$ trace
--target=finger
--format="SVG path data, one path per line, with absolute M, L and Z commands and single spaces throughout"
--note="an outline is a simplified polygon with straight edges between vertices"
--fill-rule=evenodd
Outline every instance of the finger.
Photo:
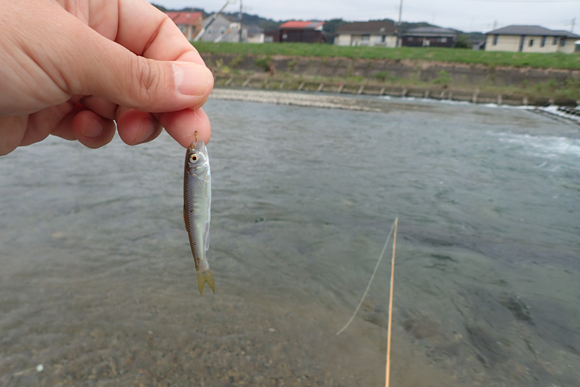
M 8 117 L 0 117 L 0 156 L 3 156 L 11 152 L 19 146 L 25 134 L 27 125 L 28 117 L 26 116 L 12 116 Z
M 133 109 L 130 109 L 119 107 L 116 118 L 119 135 L 124 142 L 129 145 L 135 145 L 150 141 L 158 136 L 162 129 L 161 124 L 151 114 Z
M 84 110 L 77 113 L 72 119 L 71 127 L 76 138 L 81 144 L 94 149 L 101 147 L 109 143 L 113 139 L 115 131 L 115 124 L 111 119 L 106 119 L 95 113 L 89 110 Z
M 95 96 L 88 96 L 83 98 L 79 101 L 84 107 L 107 119 L 115 119 L 116 110 L 119 106 L 114 103 L 99 97 Z
M 193 110 L 187 109 L 178 112 L 164 113 L 158 115 L 159 122 L 160 122 L 168 133 L 179 143 L 184 147 L 189 147 L 196 138 L 194 133 L 198 132 L 198 137 L 208 143 L 211 137 L 211 127 L 209 119 L 202 109 Z
M 54 130 L 60 126 L 63 118 L 73 111 L 73 114 L 85 109 L 80 105 L 78 105 L 71 102 L 66 102 L 50 108 L 44 109 L 29 116 L 26 132 L 19 146 L 26 146 L 43 140 L 49 136 Z
M 74 110 L 70 112 L 64 117 L 62 119 L 52 131 L 51 134 L 66 140 L 72 141 L 76 140 L 76 136 L 73 129 L 73 121 L 76 115 L 80 110 L 78 105 L 76 105 Z

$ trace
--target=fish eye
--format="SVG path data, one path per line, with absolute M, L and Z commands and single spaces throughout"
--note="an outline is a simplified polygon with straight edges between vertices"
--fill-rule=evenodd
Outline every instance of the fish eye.
M 195 164 L 196 163 L 199 161 L 199 156 L 196 154 L 191 154 L 189 160 L 190 162 Z

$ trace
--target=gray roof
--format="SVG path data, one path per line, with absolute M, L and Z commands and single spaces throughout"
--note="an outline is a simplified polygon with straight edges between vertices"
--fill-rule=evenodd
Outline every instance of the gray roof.
M 218 14 L 216 17 L 216 22 L 219 21 L 220 21 L 223 23 L 233 23 L 233 20 L 226 16 L 222 14 Z M 212 20 L 215 14 L 211 14 L 205 19 L 204 19 L 202 23 L 204 27 Z
M 401 35 L 408 36 L 456 36 L 456 31 L 449 29 L 442 28 L 436 27 L 420 27 L 416 28 L 410 29 Z
M 580 35 L 575 34 L 571 32 L 562 30 L 555 30 L 553 31 L 562 35 L 560 36 L 564 36 L 568 38 L 579 39 L 580 39 Z
M 486 33 L 486 35 L 515 35 L 550 36 L 563 36 L 576 39 L 580 38 L 580 36 L 567 31 L 555 30 L 551 30 L 540 26 L 532 25 L 512 25 L 505 27 L 491 31 Z
M 339 26 L 336 30 L 336 34 L 346 33 L 350 34 L 357 33 L 359 34 L 394 35 L 396 28 L 394 22 L 390 21 L 370 21 L 366 22 L 355 22 L 343 24 Z
M 247 32 L 249 35 L 253 35 L 260 34 L 263 32 L 263 29 L 258 26 L 259 25 L 253 24 L 251 24 L 246 26 L 247 28 Z

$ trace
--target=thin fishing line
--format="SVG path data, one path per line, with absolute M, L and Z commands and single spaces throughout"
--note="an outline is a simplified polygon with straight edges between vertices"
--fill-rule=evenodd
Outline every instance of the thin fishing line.
M 392 225 L 386 241 L 383 248 L 373 272 L 367 287 L 362 297 L 353 314 L 344 327 L 335 334 L 338 335 L 348 328 L 348 327 L 354 319 L 361 306 L 369 291 L 374 278 L 386 250 L 395 226 L 395 221 Z

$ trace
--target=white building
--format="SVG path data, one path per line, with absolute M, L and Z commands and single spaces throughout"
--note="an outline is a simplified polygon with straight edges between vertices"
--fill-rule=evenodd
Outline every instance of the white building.
M 240 42 L 240 23 L 235 22 L 220 14 L 212 21 L 214 19 L 214 15 L 208 16 L 203 22 L 203 27 L 205 28 L 205 32 L 201 39 L 202 41 L 223 42 Z M 242 28 L 242 41 L 246 41 L 247 37 L 247 28 Z
M 397 39 L 395 34 L 396 28 L 394 23 L 390 21 L 370 21 L 368 22 L 359 22 L 347 23 L 339 26 L 335 32 L 335 37 L 334 44 L 341 46 L 372 46 L 395 47 Z
M 265 35 L 263 31 L 259 26 L 255 25 L 248 25 L 247 28 L 247 38 L 246 42 L 249 43 L 264 43 Z M 242 27 L 245 28 L 245 26 Z
M 486 51 L 504 51 L 519 52 L 542 53 L 553 53 L 557 52 L 568 53 L 573 53 L 575 50 L 575 41 L 580 39 L 580 36 L 566 31 L 556 30 L 552 30 L 539 26 L 526 26 L 513 25 L 494 30 L 486 33 Z

